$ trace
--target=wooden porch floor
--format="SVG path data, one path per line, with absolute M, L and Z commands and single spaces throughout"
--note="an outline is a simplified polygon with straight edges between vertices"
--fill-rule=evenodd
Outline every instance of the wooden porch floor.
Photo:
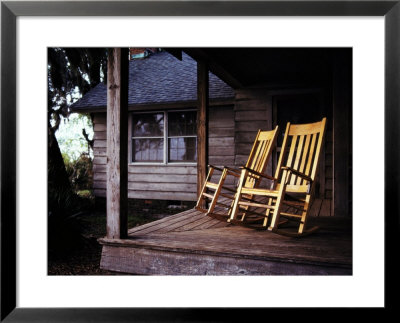
M 348 218 L 328 216 L 324 217 L 309 217 L 309 225 L 320 225 L 320 230 L 313 234 L 302 238 L 292 238 L 278 235 L 268 231 L 259 231 L 218 221 L 196 210 L 192 209 L 128 230 L 128 239 L 113 240 L 104 238 L 98 240 L 103 246 L 101 262 L 101 268 L 119 272 L 146 275 L 352 275 L 352 221 Z

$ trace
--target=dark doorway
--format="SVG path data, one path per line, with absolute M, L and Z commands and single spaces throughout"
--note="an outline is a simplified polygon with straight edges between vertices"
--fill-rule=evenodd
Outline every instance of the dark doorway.
M 273 97 L 273 119 L 274 127 L 279 124 L 280 130 L 280 135 L 278 136 L 277 143 L 276 155 L 274 159 L 275 166 L 279 157 L 279 153 L 281 148 L 287 123 L 296 124 L 312 123 L 319 121 L 324 117 L 328 117 L 328 128 L 331 128 L 331 120 L 330 115 L 328 115 L 323 92 L 322 90 L 310 91 L 312 92 L 291 94 L 279 95 Z M 333 187 L 331 176 L 332 170 L 331 166 L 327 167 L 325 165 L 332 165 L 332 154 L 326 154 L 326 140 L 322 154 L 317 179 L 315 190 L 315 198 L 319 198 L 323 199 L 331 197 Z

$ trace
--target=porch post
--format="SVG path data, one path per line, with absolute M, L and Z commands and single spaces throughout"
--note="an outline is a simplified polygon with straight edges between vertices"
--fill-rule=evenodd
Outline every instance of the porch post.
M 106 208 L 107 212 L 107 238 L 112 239 L 127 238 L 127 157 L 128 146 L 127 142 L 128 138 L 128 77 L 129 73 L 128 48 L 110 48 L 108 52 L 107 93 L 107 185 L 106 200 L 107 204 Z
M 197 94 L 198 98 L 197 121 L 197 196 L 199 196 L 201 190 L 206 178 L 207 169 L 208 161 L 208 104 L 209 106 L 208 97 L 208 88 L 209 84 L 208 71 L 208 67 L 206 63 L 199 61 L 197 63 Z M 205 207 L 204 202 L 202 200 L 203 205 L 198 205 L 201 207 Z

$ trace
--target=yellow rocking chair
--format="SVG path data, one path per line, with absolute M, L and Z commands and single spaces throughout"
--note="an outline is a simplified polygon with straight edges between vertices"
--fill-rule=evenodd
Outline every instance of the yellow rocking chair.
M 319 122 L 307 124 L 287 124 L 286 130 L 273 183 L 270 189 L 249 188 L 242 184 L 253 170 L 243 169 L 241 175 L 229 222 L 248 226 L 259 229 L 266 229 L 284 235 L 296 237 L 306 235 L 316 231 L 318 227 L 306 230 L 307 217 L 312 196 L 326 128 L 326 117 Z M 296 224 L 294 231 L 280 228 L 283 223 L 290 224 L 294 219 Z M 251 196 L 251 201 L 245 198 Z M 288 220 L 281 221 L 281 217 Z
M 236 189 L 231 188 L 224 185 L 226 179 L 228 175 L 233 176 L 240 179 L 241 169 L 226 167 L 220 168 L 215 166 L 209 165 L 209 171 L 196 205 L 196 209 L 203 212 L 212 217 L 223 221 L 227 221 L 231 215 L 231 210 L 235 197 Z M 246 180 L 243 186 L 250 188 L 258 187 L 262 178 L 272 179 L 272 176 L 264 174 L 273 149 L 275 147 L 278 131 L 278 125 L 274 130 L 268 131 L 263 131 L 259 130 L 251 150 L 247 163 L 242 169 L 248 169 L 254 171 Z M 217 182 L 211 180 L 215 170 L 221 171 L 221 174 Z M 225 212 L 222 213 L 214 213 L 216 205 L 221 206 Z M 209 202 L 208 208 L 204 208 L 200 205 Z M 222 201 L 218 199 L 221 197 L 226 198 Z M 230 204 L 225 204 L 230 201 Z

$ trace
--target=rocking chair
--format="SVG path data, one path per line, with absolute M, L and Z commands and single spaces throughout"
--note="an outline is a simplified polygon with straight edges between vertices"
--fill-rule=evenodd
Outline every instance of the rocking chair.
M 231 215 L 232 206 L 235 198 L 236 189 L 224 185 L 228 175 L 235 177 L 239 180 L 241 173 L 241 169 L 226 167 L 220 168 L 215 166 L 209 165 L 209 171 L 205 182 L 201 191 L 195 208 L 200 211 L 212 217 L 223 221 L 227 221 Z M 278 131 L 278 125 L 274 130 L 268 131 L 263 131 L 259 130 L 253 145 L 247 162 L 243 169 L 249 169 L 253 171 L 252 175 L 248 177 L 243 185 L 244 187 L 253 188 L 258 187 L 262 178 L 272 179 L 272 176 L 264 174 L 267 165 L 276 142 Z M 215 169 L 221 172 L 218 182 L 211 181 Z M 224 213 L 215 213 L 214 210 L 217 205 L 222 207 Z M 202 203 L 206 203 L 209 202 L 208 208 L 201 207 Z M 226 198 L 221 202 L 220 197 Z
M 271 189 L 249 188 L 242 184 L 253 170 L 243 169 L 239 182 L 236 196 L 229 221 L 234 224 L 239 224 L 259 229 L 266 229 L 283 235 L 296 237 L 310 234 L 318 229 L 316 226 L 306 231 L 307 216 L 309 211 L 310 202 L 313 192 L 326 126 L 326 117 L 319 122 L 307 124 L 287 124 L 286 130 L 273 183 Z M 279 228 L 283 224 L 290 224 L 294 219 L 296 231 Z M 245 198 L 251 195 L 251 201 Z M 288 220 L 281 221 L 281 217 Z M 268 221 L 272 215 L 270 223 Z

